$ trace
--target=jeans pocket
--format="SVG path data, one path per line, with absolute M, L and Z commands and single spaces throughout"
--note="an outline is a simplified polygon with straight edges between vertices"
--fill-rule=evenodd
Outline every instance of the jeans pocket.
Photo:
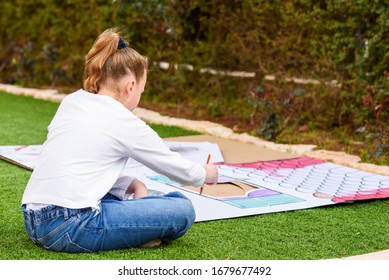
M 49 246 L 45 246 L 45 248 L 51 251 L 63 252 L 72 253 L 86 253 L 93 252 L 79 245 L 72 241 L 68 233 L 66 233 L 63 235 L 51 245 Z

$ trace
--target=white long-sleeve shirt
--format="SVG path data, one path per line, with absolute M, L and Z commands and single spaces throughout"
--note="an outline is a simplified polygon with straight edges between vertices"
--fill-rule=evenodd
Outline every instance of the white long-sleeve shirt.
M 121 173 L 129 157 L 134 159 L 155 171 L 181 183 L 196 186 L 202 186 L 205 180 L 205 168 L 182 157 L 177 153 L 170 151 L 161 138 L 146 124 L 120 103 L 112 98 L 107 96 L 89 93 L 83 90 L 79 90 L 64 98 L 57 112 L 48 128 L 48 135 L 43 147 L 39 160 L 26 187 L 22 200 L 22 204 L 51 204 L 69 208 L 84 208 L 88 207 L 97 208 L 101 198 L 111 190 L 115 194 L 115 188 L 125 191 L 132 179 L 120 178 Z

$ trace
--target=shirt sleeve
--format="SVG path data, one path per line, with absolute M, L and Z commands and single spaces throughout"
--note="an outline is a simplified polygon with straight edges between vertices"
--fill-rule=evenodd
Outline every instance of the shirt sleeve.
M 123 144 L 127 146 L 129 152 L 128 156 L 143 164 L 154 171 L 182 184 L 185 184 L 197 187 L 203 186 L 205 180 L 206 174 L 204 166 L 193 162 L 183 157 L 178 153 L 171 151 L 155 131 L 142 121 L 138 119 L 138 124 L 135 131 L 132 131 L 132 138 L 134 140 L 129 143 L 123 142 Z M 136 133 L 136 137 L 133 137 L 133 133 Z

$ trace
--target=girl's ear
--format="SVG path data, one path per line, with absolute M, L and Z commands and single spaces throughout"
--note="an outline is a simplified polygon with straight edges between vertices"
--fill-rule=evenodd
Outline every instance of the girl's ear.
M 128 81 L 126 86 L 126 90 L 127 94 L 131 94 L 133 91 L 135 83 L 135 81 L 131 79 L 131 80 Z

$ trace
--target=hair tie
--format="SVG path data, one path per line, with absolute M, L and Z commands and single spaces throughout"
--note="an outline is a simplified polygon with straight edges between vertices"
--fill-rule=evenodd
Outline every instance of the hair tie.
M 121 37 L 119 38 L 118 49 L 121 49 L 126 48 L 126 44 Z

